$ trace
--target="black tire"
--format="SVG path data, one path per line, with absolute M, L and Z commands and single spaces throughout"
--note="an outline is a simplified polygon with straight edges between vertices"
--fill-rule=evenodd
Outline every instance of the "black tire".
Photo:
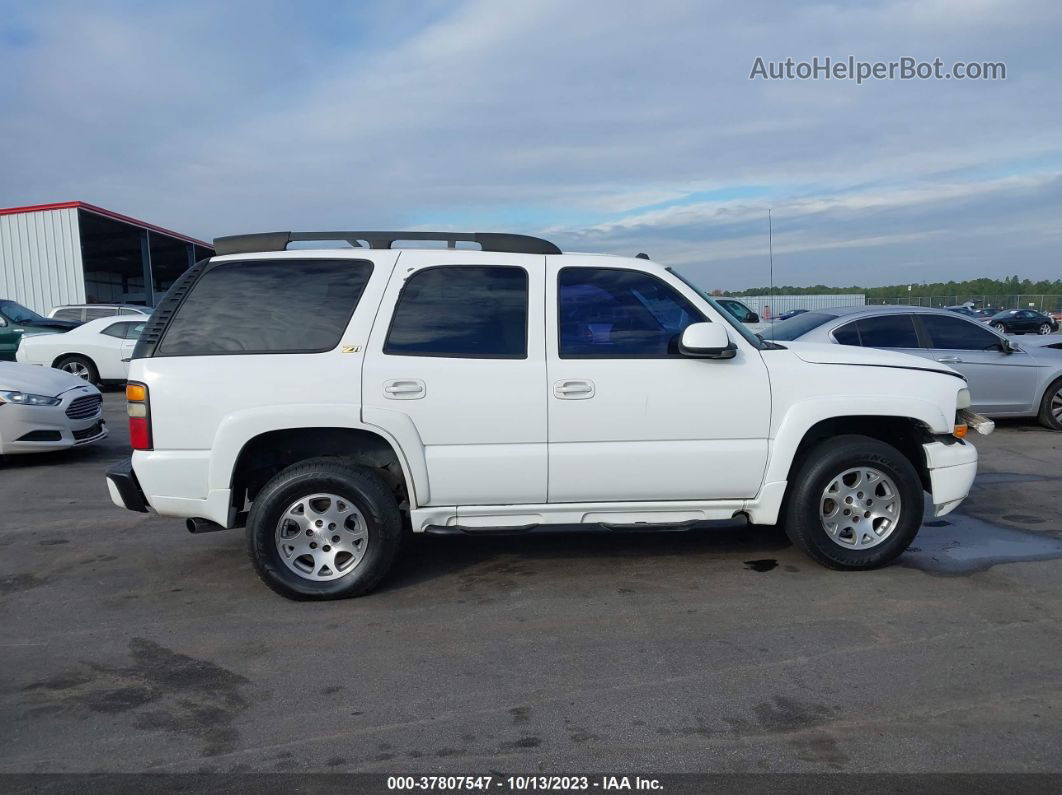
M 1062 402 L 1062 377 L 1049 385 L 1042 397 L 1038 417 L 1040 424 L 1049 429 L 1056 431 L 1062 431 L 1062 417 L 1056 417 L 1054 411 Z M 1054 403 L 1057 396 L 1059 403 Z
M 1051 334 L 1053 330 L 1051 325 L 1046 323 L 1042 323 L 1038 330 L 1040 335 L 1047 335 Z
M 895 448 L 876 439 L 855 435 L 843 435 L 821 442 L 806 456 L 790 482 L 784 518 L 785 531 L 790 540 L 813 560 L 829 568 L 843 570 L 867 570 L 887 565 L 908 548 L 920 529 L 923 515 L 923 490 L 919 476 L 909 460 Z M 833 479 L 848 469 L 861 466 L 872 466 L 890 477 L 895 484 L 900 498 L 900 515 L 891 533 L 877 545 L 863 549 L 846 549 L 829 536 L 820 517 L 822 495 Z
M 288 467 L 270 480 L 256 497 L 248 517 L 246 532 L 249 555 L 256 571 L 266 585 L 279 594 L 293 600 L 328 600 L 354 597 L 366 594 L 374 589 L 391 568 L 401 543 L 402 519 L 394 496 L 384 481 L 371 469 L 342 462 L 336 459 L 312 459 Z M 335 579 L 318 581 L 301 576 L 282 561 L 275 534 L 282 513 L 296 500 L 318 493 L 334 494 L 347 500 L 361 512 L 367 527 L 367 546 L 363 557 L 350 572 Z
M 56 369 L 63 370 L 80 376 L 87 382 L 94 385 L 99 384 L 100 381 L 98 369 L 93 361 L 89 358 L 85 356 L 77 354 L 71 354 L 60 357 L 53 365 Z M 75 368 L 84 372 L 74 372 Z

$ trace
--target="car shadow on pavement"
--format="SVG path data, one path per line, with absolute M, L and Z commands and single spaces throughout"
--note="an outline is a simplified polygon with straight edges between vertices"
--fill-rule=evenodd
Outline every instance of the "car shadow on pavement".
M 747 563 L 773 568 L 773 555 L 792 546 L 783 531 L 775 527 L 749 526 L 721 526 L 704 523 L 680 530 L 660 529 L 629 531 L 559 526 L 551 531 L 506 535 L 408 536 L 392 572 L 377 590 L 383 592 L 402 589 L 442 577 L 450 577 L 494 564 L 498 574 L 521 574 L 544 562 L 567 562 L 601 571 L 626 561 L 644 561 L 650 566 L 675 559 L 708 559 L 739 555 L 738 565 L 748 568 Z

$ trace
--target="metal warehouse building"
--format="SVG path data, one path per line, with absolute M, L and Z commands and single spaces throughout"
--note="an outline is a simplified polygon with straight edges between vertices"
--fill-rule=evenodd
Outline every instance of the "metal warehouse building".
M 43 314 L 55 306 L 76 303 L 126 303 L 154 306 L 176 278 L 193 263 L 214 253 L 211 244 L 84 202 L 70 202 L 0 209 L 0 298 L 13 300 Z

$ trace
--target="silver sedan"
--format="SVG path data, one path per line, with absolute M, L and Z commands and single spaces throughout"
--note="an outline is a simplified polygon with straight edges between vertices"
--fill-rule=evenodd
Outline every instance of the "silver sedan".
M 948 364 L 968 379 L 974 411 L 992 417 L 1036 417 L 1045 427 L 1062 431 L 1062 341 L 1033 344 L 1017 343 L 979 322 L 949 311 L 905 306 L 860 306 L 814 310 L 775 324 L 760 336 L 783 344 L 788 341 L 820 342 L 888 349 Z

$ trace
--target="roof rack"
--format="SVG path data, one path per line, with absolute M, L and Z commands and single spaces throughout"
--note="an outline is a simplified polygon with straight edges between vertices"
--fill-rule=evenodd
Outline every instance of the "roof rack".
M 445 241 L 449 248 L 456 248 L 457 241 L 477 242 L 483 251 L 536 254 L 562 254 L 561 250 L 554 244 L 539 238 L 518 234 L 403 231 L 326 231 L 322 232 L 273 232 L 219 237 L 214 239 L 214 247 L 217 255 L 285 251 L 290 242 L 301 241 L 332 241 L 343 240 L 355 247 L 361 247 L 364 242 L 372 249 L 391 249 L 395 241 Z

